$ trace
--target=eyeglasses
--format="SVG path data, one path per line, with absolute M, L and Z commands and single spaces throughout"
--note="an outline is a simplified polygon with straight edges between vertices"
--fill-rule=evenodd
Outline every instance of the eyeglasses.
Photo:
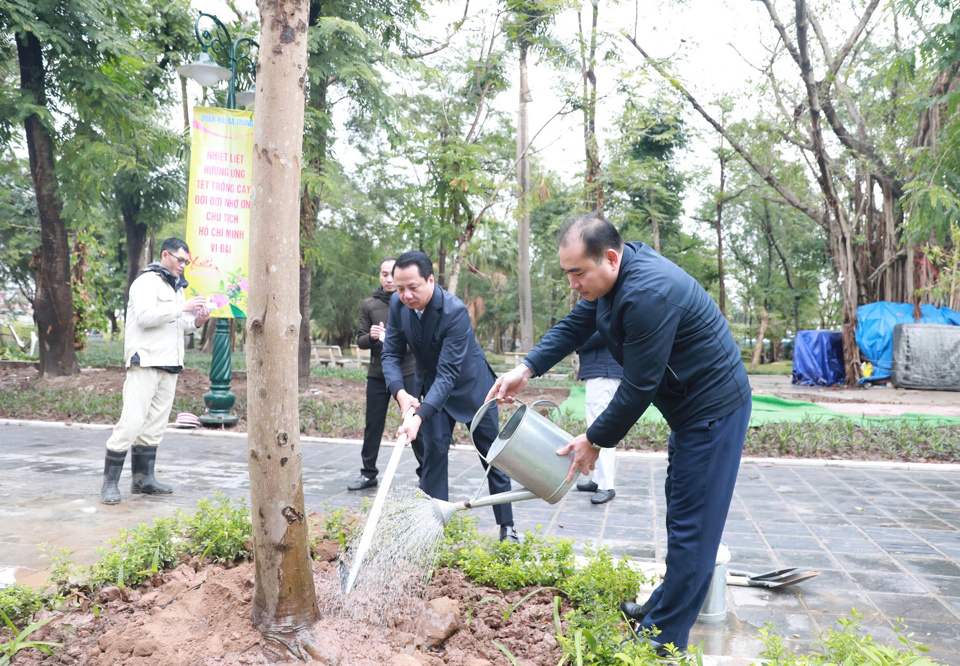
M 191 262 L 190 262 L 189 258 L 184 258 L 174 255 L 170 254 L 171 257 L 176 260 L 180 267 L 184 267 L 189 266 Z

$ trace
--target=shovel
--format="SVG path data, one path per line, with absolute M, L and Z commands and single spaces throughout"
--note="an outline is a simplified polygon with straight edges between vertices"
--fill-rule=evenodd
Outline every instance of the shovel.
M 732 570 L 727 572 L 727 585 L 757 587 L 772 589 L 794 584 L 820 575 L 820 572 L 812 571 L 802 571 L 794 567 L 757 574 Z

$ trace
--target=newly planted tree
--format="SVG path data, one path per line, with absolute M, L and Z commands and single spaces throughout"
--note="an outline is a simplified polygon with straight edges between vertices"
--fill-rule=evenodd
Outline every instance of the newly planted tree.
M 298 294 L 299 272 L 299 215 L 307 46 L 308 5 L 297 0 L 281 0 L 261 5 L 261 26 L 254 134 L 247 357 L 248 377 L 248 442 L 255 571 L 255 588 L 251 614 L 254 625 L 262 632 L 264 653 L 271 661 L 304 660 L 317 654 L 311 630 L 319 615 L 313 583 L 304 504 L 298 410 L 297 359 L 300 319 Z

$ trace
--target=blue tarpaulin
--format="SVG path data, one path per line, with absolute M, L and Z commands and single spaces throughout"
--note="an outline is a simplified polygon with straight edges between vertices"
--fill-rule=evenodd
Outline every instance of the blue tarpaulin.
M 932 305 L 922 305 L 920 322 L 914 319 L 914 306 L 910 304 L 886 302 L 877 302 L 858 307 L 857 315 L 858 321 L 856 331 L 856 340 L 862 354 L 873 366 L 873 371 L 870 377 L 862 379 L 861 382 L 871 382 L 890 378 L 893 362 L 893 345 L 894 327 L 899 324 L 927 323 L 934 324 L 960 325 L 960 313 L 948 307 L 938 308 Z
M 842 384 L 845 378 L 842 342 L 842 336 L 840 332 L 824 330 L 813 330 L 811 331 L 799 331 L 796 336 L 794 350 L 792 380 L 792 384 L 826 386 Z

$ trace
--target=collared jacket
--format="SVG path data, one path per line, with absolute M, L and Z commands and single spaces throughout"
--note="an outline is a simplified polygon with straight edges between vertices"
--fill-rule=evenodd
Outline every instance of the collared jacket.
M 362 302 L 358 320 L 357 346 L 361 349 L 369 349 L 371 353 L 367 374 L 368 378 L 384 378 L 381 357 L 383 345 L 382 340 L 375 340 L 370 337 L 370 327 L 381 322 L 388 324 L 388 315 L 390 298 L 392 294 L 379 286 L 370 297 Z M 404 377 L 414 373 L 414 356 L 408 351 L 404 358 L 401 370 Z M 390 331 L 388 325 L 388 336 Z
M 594 333 L 578 350 L 580 361 L 578 376 L 579 381 L 596 378 L 608 378 L 619 379 L 623 377 L 623 369 L 608 350 L 599 333 Z
M 728 415 L 750 400 L 751 391 L 740 353 L 725 319 L 708 293 L 687 273 L 643 243 L 626 243 L 616 283 L 607 295 L 592 301 L 581 300 L 566 317 L 551 329 L 523 361 L 537 375 L 542 374 L 598 332 L 614 358 L 623 368 L 624 376 L 611 402 L 586 432 L 588 440 L 603 447 L 615 446 L 651 403 L 659 409 L 672 429 L 677 430 L 689 424 L 712 421 Z
M 470 423 L 495 380 L 495 375 L 476 339 L 466 307 L 460 299 L 436 285 L 433 296 L 420 317 L 394 294 L 389 305 L 389 330 L 382 352 L 383 371 L 390 393 L 394 396 L 404 387 L 401 369 L 401 362 L 408 343 L 416 359 L 415 386 L 415 397 L 423 396 L 417 413 L 424 422 L 440 411 L 445 411 L 460 423 Z
M 131 285 L 125 322 L 124 353 L 126 366 L 129 367 L 135 354 L 139 355 L 139 364 L 143 367 L 158 367 L 171 368 L 182 367 L 184 359 L 184 334 L 196 331 L 194 314 L 183 312 L 185 298 L 183 289 L 188 283 L 182 278 L 174 278 L 173 274 L 159 263 L 155 262 L 146 267 Z

